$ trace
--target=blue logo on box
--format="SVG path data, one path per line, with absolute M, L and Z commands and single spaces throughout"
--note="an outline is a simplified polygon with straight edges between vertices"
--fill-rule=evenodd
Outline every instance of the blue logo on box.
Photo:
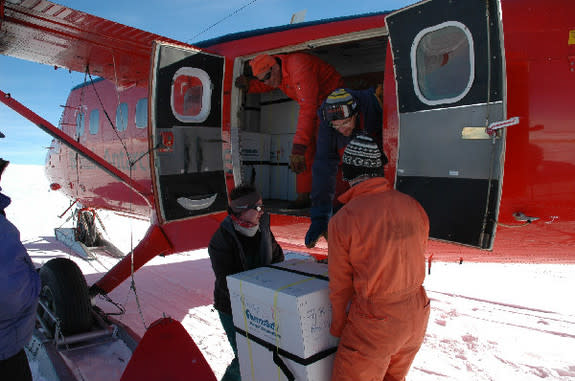
M 271 321 L 254 315 L 249 311 L 251 310 L 246 309 L 245 312 L 246 317 L 252 324 L 266 332 L 271 334 L 276 335 L 276 325 L 274 321 Z

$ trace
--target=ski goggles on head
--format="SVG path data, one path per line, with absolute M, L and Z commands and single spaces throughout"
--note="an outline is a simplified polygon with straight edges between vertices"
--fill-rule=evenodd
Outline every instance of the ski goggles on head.
M 238 214 L 244 211 L 248 210 L 253 209 L 259 212 L 263 210 L 263 203 L 261 203 L 261 196 L 258 191 L 253 193 L 248 194 L 231 201 L 230 202 L 230 207 L 233 212 Z
M 256 204 L 248 207 L 248 209 L 252 209 L 258 212 L 262 212 L 264 209 L 264 205 L 262 204 Z
M 235 206 L 236 211 L 240 213 L 243 211 L 252 210 L 252 209 L 258 212 L 262 212 L 264 209 L 264 208 L 263 204 L 254 204 L 252 205 L 247 205 Z
M 354 101 L 352 104 L 335 104 L 331 105 L 327 104 L 323 107 L 322 111 L 324 119 L 328 122 L 331 122 L 335 120 L 339 120 L 348 118 L 352 116 L 356 113 L 356 105 Z

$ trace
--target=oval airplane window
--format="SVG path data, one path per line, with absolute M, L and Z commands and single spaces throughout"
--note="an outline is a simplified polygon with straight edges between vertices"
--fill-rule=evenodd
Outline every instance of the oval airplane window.
M 124 131 L 127 129 L 128 119 L 128 107 L 127 103 L 120 103 L 117 108 L 116 113 L 116 127 L 118 131 Z
M 147 111 L 148 105 L 148 99 L 146 98 L 142 98 L 137 101 L 136 107 L 135 124 L 137 128 L 145 128 L 147 127 L 148 117 Z
M 99 109 L 95 109 L 91 111 L 89 121 L 89 131 L 91 135 L 94 135 L 98 133 L 99 125 Z
M 211 110 L 211 102 L 212 84 L 208 74 L 202 69 L 187 67 L 183 67 L 176 71 L 172 80 L 171 99 L 171 105 L 173 114 L 179 121 L 187 123 L 200 123 L 205 121 L 208 117 Z
M 435 105 L 459 102 L 469 91 L 474 81 L 474 57 L 473 40 L 470 32 L 466 26 L 458 22 L 450 21 L 420 31 L 415 38 L 411 51 L 411 61 L 414 90 L 420 101 L 428 105 Z
M 80 111 L 80 112 L 77 113 L 76 118 L 76 136 L 83 136 L 84 132 L 84 113 Z

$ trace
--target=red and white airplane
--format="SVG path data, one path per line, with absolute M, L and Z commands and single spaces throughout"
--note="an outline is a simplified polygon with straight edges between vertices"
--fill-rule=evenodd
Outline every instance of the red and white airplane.
M 390 160 L 385 172 L 396 188 L 417 198 L 429 214 L 431 225 L 430 258 L 452 260 L 575 262 L 575 113 L 570 94 L 575 85 L 575 3 L 571 0 L 465 0 L 427 0 L 390 13 L 370 14 L 256 30 L 224 36 L 192 46 L 48 2 L 0 0 L 0 53 L 90 74 L 90 80 L 71 91 L 59 127 L 51 124 L 0 90 L 0 100 L 56 138 L 45 167 L 53 189 L 60 190 L 86 207 L 110 209 L 151 219 L 150 229 L 136 248 L 92 286 L 92 292 L 108 293 L 140 267 L 153 257 L 205 247 L 226 213 L 228 191 L 240 182 L 256 182 L 271 213 L 274 235 L 286 249 L 311 252 L 302 244 L 309 222 L 305 212 L 285 208 L 293 194 L 293 177 L 288 173 L 286 157 L 297 114 L 297 105 L 281 93 L 247 94 L 234 86 L 234 79 L 249 72 L 248 61 L 260 53 L 310 52 L 333 65 L 344 77 L 349 87 L 360 88 L 384 84 L 384 148 Z M 324 242 L 312 254 L 327 255 Z

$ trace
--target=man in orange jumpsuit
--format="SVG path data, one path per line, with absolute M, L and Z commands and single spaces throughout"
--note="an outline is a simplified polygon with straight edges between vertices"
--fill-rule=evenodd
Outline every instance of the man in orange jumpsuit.
M 328 256 L 330 297 L 332 312 L 331 334 L 341 338 L 335 359 L 331 381 L 404 381 L 414 358 L 424 339 L 430 311 L 429 300 L 422 285 L 425 275 L 425 251 L 428 239 L 429 225 L 427 214 L 415 199 L 393 189 L 383 175 L 384 155 L 371 137 L 360 135 L 352 140 L 344 151 L 342 167 L 343 177 L 352 187 L 338 198 L 344 205 L 329 222 L 328 235 Z
M 309 194 L 311 190 L 312 178 L 311 169 L 315 153 L 318 124 L 317 112 L 320 105 L 333 90 L 343 86 L 343 81 L 341 76 L 332 66 L 315 56 L 304 53 L 293 53 L 272 56 L 265 54 L 258 55 L 249 62 L 253 74 L 257 79 L 249 79 L 241 75 L 236 81 L 236 86 L 246 89 L 249 93 L 258 93 L 271 91 L 276 88 L 280 89 L 290 98 L 296 101 L 299 105 L 299 112 L 296 132 L 293 140 L 292 151 L 290 157 L 290 169 L 297 174 L 296 183 L 296 190 L 298 194 L 297 207 L 307 207 L 309 203 Z

